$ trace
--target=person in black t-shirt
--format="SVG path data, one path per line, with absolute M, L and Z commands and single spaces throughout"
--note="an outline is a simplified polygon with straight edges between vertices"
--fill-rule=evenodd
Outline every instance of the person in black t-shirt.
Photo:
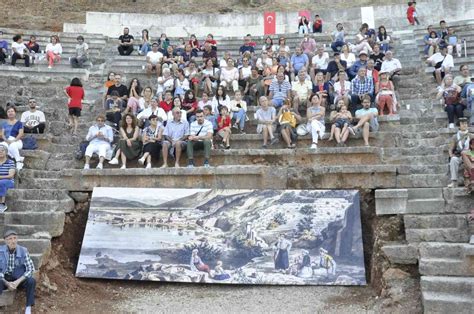
M 115 84 L 109 87 L 107 91 L 106 97 L 106 101 L 105 106 L 107 110 L 112 99 L 112 95 L 111 97 L 113 91 L 117 91 L 121 105 L 121 108 L 124 109 L 127 103 L 128 97 L 129 92 L 127 87 L 124 85 L 122 83 L 120 74 L 115 74 L 114 78 Z
M 134 38 L 133 36 L 129 34 L 129 28 L 124 28 L 124 34 L 119 37 L 119 43 L 118 50 L 120 55 L 130 55 L 133 51 L 134 50 L 133 46 Z

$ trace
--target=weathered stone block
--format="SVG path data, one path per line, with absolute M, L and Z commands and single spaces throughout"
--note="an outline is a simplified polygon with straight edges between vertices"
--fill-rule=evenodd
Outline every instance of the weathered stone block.
M 382 250 L 387 257 L 391 263 L 398 264 L 416 264 L 418 260 L 418 249 L 416 245 L 410 244 L 405 244 L 394 242 L 390 242 L 382 245 Z
M 408 197 L 408 193 L 406 189 L 379 189 L 375 191 L 376 205 L 376 215 L 384 215 L 401 214 L 405 213 L 406 209 L 407 201 Z

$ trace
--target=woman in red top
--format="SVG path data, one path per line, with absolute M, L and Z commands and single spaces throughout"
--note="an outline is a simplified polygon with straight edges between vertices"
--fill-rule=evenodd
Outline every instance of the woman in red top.
M 78 120 L 81 114 L 82 106 L 82 102 L 84 98 L 84 90 L 81 82 L 79 78 L 73 78 L 69 86 L 65 88 L 65 92 L 68 99 L 69 121 L 69 126 L 72 130 L 72 135 L 77 135 Z
M 226 106 L 222 106 L 220 114 L 217 120 L 218 124 L 218 135 L 223 138 L 223 140 L 221 145 L 226 149 L 230 149 L 230 137 L 232 132 L 231 131 L 231 118 L 227 107 Z
M 196 53 L 197 54 L 199 52 L 200 48 L 200 44 L 195 35 L 193 33 L 190 37 L 189 44 L 192 48 L 192 51 Z
M 208 34 L 206 38 L 205 43 L 209 43 L 211 45 L 212 49 L 213 50 L 217 51 L 217 43 L 214 39 L 213 35 L 212 34 Z M 200 47 L 202 48 L 200 49 L 204 49 L 204 45 Z
M 184 97 L 182 104 L 182 109 L 187 111 L 187 119 L 190 123 L 196 120 L 195 115 L 195 111 L 197 110 L 198 106 L 198 102 L 192 90 L 189 90 L 185 92 Z

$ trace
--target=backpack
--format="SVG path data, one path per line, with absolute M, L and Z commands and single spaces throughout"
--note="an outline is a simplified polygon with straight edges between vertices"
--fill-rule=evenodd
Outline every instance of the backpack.
M 74 156 L 76 160 L 81 160 L 84 158 L 86 149 L 89 144 L 89 142 L 87 141 L 82 141 L 79 145 L 78 149 L 74 152 Z
M 23 149 L 26 150 L 34 150 L 38 148 L 37 142 L 36 138 L 35 138 L 31 136 L 26 136 L 28 137 L 24 137 L 22 141 L 23 143 Z

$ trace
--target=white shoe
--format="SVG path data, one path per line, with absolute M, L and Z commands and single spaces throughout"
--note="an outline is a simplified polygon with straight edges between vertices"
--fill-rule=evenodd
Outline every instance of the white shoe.
M 90 165 L 89 164 L 85 164 L 83 169 L 86 170 L 90 169 Z
M 102 163 L 98 163 L 97 167 L 95 168 L 98 169 L 103 169 L 103 164 Z
M 123 165 L 119 168 L 122 169 L 126 169 L 126 165 Z
M 52 66 L 48 66 L 48 69 L 52 69 Z
M 457 182 L 456 181 L 453 181 L 446 187 L 451 188 L 455 188 L 457 184 Z
M 139 159 L 138 162 L 140 165 L 144 165 L 145 161 L 145 157 L 144 159 L 143 157 Z
M 168 167 L 167 164 L 163 164 L 160 168 L 167 168 Z
M 113 158 L 113 159 L 109 161 L 109 164 L 114 165 L 118 165 L 119 163 L 118 159 L 117 158 Z
M 455 127 L 454 123 L 449 123 L 448 128 L 452 129 L 456 128 Z
M 311 149 L 317 149 L 317 144 L 314 143 L 311 145 Z
M 146 167 L 144 168 L 148 169 L 152 168 L 152 167 L 151 163 L 147 163 Z
M 23 165 L 24 166 L 22 162 L 17 162 L 16 165 L 16 169 L 19 170 L 23 169 Z

